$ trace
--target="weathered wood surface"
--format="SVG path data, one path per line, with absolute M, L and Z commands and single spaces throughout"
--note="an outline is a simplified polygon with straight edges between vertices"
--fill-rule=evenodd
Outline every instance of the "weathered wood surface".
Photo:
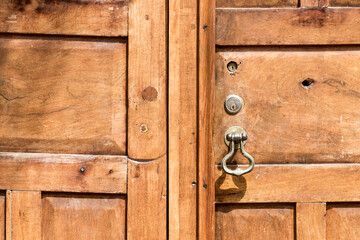
M 296 240 L 306 240 L 313 239 L 322 240 L 326 240 L 326 203 L 296 203 Z
M 360 5 L 360 1 L 358 0 L 326 0 L 329 1 L 329 6 L 334 7 L 359 7 Z
M 7 152 L 38 152 L 57 153 L 112 154 L 122 155 L 126 153 L 126 44 L 119 42 L 100 42 L 96 40 L 82 40 L 74 38 L 60 40 L 48 38 L 35 40 L 26 38 L 0 38 L 0 151 Z
M 217 53 L 216 62 L 216 89 L 213 140 L 213 146 L 215 153 L 215 163 L 220 164 L 222 159 L 229 152 L 228 148 L 224 143 L 224 133 L 230 126 L 240 126 L 245 128 L 248 134 L 248 140 L 245 148 L 255 159 L 257 164 L 270 163 L 347 163 L 360 162 L 360 130 L 359 126 L 360 118 L 360 84 L 358 80 L 360 73 L 360 52 L 358 48 L 336 48 L 309 48 L 305 49 L 287 48 L 282 50 L 272 49 L 249 49 L 230 51 L 225 50 Z M 229 115 L 224 110 L 224 101 L 229 94 L 236 94 L 244 99 L 244 108 L 237 115 Z M 230 73 L 227 69 L 227 63 L 234 60 L 239 65 L 236 73 Z M 246 164 L 247 160 L 237 153 L 235 159 L 237 163 Z
M 112 240 L 125 239 L 126 233 L 125 227 L 126 211 L 126 201 L 125 195 L 114 195 L 72 194 L 65 194 L 53 193 L 44 195 L 42 201 L 42 208 L 41 212 L 42 216 L 42 239 L 94 239 L 107 239 Z
M 165 0 L 152 1 L 134 0 L 129 2 L 129 45 L 128 52 L 129 56 L 128 61 L 128 156 L 132 159 L 142 160 L 156 159 L 166 154 L 167 150 L 167 65 L 167 22 L 166 7 Z
M 66 0 L 68 1 L 54 0 L 20 1 L 15 0 L 0 0 L 0 32 L 15 33 L 57 34 L 76 35 L 116 36 L 127 36 L 128 0 L 110 0 L 106 1 L 98 0 Z
M 238 7 L 245 8 L 253 8 L 251 7 L 258 8 L 276 8 L 293 7 L 297 7 L 298 5 L 298 0 L 216 0 L 216 7 L 219 8 L 234 8 Z
M 5 212 L 6 200 L 4 192 L 0 192 L 0 240 L 5 240 Z
M 360 44 L 360 26 L 359 22 L 360 16 L 360 8 L 303 8 L 281 9 L 239 9 L 234 8 L 230 9 L 216 9 L 216 45 L 305 45 L 338 44 Z
M 329 1 L 331 0 L 300 0 L 300 7 L 328 7 L 329 5 Z
M 282 204 L 278 205 L 272 204 L 218 204 L 216 207 L 216 235 L 215 239 L 227 240 L 240 239 L 258 240 L 259 239 L 275 240 L 280 239 L 294 239 L 295 233 L 294 225 L 295 213 L 294 205 L 288 204 Z
M 196 239 L 197 233 L 197 188 L 199 183 L 197 183 L 197 68 L 197 0 L 188 1 L 170 0 L 169 13 L 169 97 L 169 192 L 169 238 L 174 240 L 189 239 Z
M 198 33 L 198 117 L 198 202 L 198 239 L 204 239 L 211 240 L 215 238 L 215 203 L 214 174 L 213 153 L 212 146 L 213 112 L 214 91 L 215 83 L 215 1 L 211 0 L 200 0 L 198 3 L 199 14 L 198 15 L 199 22 Z
M 23 190 L 49 191 L 72 192 L 87 192 L 110 193 L 126 193 L 127 179 L 127 161 L 126 157 L 114 156 L 74 155 L 18 153 L 0 153 L 0 189 Z
M 41 192 L 35 191 L 7 191 L 6 202 L 6 209 L 7 207 L 6 216 L 6 239 L 17 240 L 28 240 L 41 239 Z
M 167 180 L 166 175 L 167 167 L 166 165 L 167 159 L 165 156 L 158 159 L 147 162 L 137 162 L 130 160 L 128 162 L 128 184 L 127 207 L 127 239 L 148 239 L 159 240 L 167 238 Z
M 327 224 L 326 229 L 326 240 L 337 240 L 360 239 L 360 230 L 359 226 L 360 222 L 360 203 L 335 203 L 333 204 L 327 204 L 326 221 Z
M 215 171 L 216 179 L 215 187 L 216 195 L 216 202 L 220 203 L 257 202 L 349 202 L 360 201 L 360 185 L 357 183 L 360 178 L 360 164 L 285 164 L 283 165 L 257 165 L 251 173 L 240 177 L 237 177 L 225 174 L 221 168 L 217 167 Z M 245 167 L 244 165 L 239 167 Z

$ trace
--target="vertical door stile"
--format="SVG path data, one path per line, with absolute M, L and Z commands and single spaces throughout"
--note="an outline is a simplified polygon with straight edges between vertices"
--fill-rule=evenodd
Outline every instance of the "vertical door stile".
M 186 1 L 176 0 L 170 0 L 169 3 L 169 161 L 169 238 L 174 240 L 179 239 L 196 239 L 197 227 L 197 186 L 200 182 L 197 182 L 197 25 L 197 0 Z
M 167 70 L 166 66 L 167 60 L 167 12 L 166 0 L 150 1 L 135 0 L 129 2 L 128 71 L 128 114 L 127 137 L 128 141 L 127 152 L 129 159 L 128 164 L 127 239 L 166 239 L 167 235 L 167 170 Z
M 215 1 L 211 0 L 199 0 L 199 25 L 198 29 L 199 33 L 199 73 L 198 77 L 199 85 L 199 120 L 198 131 L 199 135 L 198 150 L 198 173 L 198 187 L 199 191 L 198 196 L 198 217 L 199 239 L 214 239 L 215 223 L 215 213 L 214 172 L 214 166 L 212 144 L 212 123 L 214 96 L 215 78 Z

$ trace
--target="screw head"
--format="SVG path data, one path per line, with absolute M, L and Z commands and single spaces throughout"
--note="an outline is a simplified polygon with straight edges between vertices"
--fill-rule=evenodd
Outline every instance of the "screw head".
M 83 172 L 81 173 L 85 172 L 85 167 L 81 167 L 80 170 L 80 172 Z
M 142 133 L 146 133 L 148 130 L 148 128 L 146 124 L 141 124 L 140 126 L 140 130 Z

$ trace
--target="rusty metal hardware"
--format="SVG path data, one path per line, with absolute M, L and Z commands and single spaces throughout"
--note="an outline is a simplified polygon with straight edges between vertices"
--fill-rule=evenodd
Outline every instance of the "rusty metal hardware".
M 232 175 L 239 176 L 243 175 L 252 171 L 255 165 L 255 163 L 254 159 L 251 155 L 246 152 L 244 148 L 246 143 L 247 137 L 247 135 L 246 131 L 242 128 L 237 126 L 233 126 L 226 131 L 225 136 L 224 135 L 226 145 L 229 147 L 229 153 L 223 158 L 222 163 L 222 167 L 225 172 Z M 249 164 L 248 168 L 244 169 L 236 168 L 238 169 L 232 170 L 227 167 L 227 162 L 232 160 L 236 153 L 236 152 L 239 148 L 241 153 L 245 158 L 247 158 L 249 162 Z

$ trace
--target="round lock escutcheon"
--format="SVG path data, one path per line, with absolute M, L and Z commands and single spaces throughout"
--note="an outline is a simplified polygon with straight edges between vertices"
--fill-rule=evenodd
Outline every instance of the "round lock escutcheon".
M 244 102 L 242 98 L 236 95 L 230 95 L 225 99 L 224 104 L 225 109 L 228 114 L 236 114 L 241 111 L 242 107 L 243 109 Z

